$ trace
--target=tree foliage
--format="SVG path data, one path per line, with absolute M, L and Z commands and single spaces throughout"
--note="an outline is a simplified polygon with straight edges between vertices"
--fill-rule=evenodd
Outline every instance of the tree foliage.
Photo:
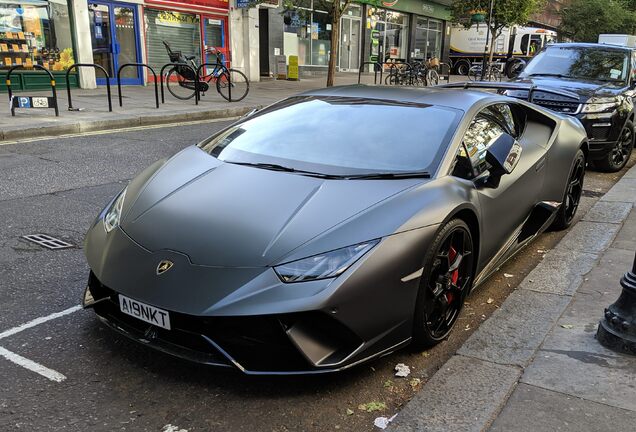
M 538 12 L 545 4 L 547 0 L 493 0 L 493 7 L 492 20 L 489 13 L 490 11 L 490 0 L 454 0 L 451 5 L 451 22 L 461 24 L 468 28 L 472 25 L 471 18 L 471 12 L 479 10 L 485 12 L 485 24 L 490 27 L 491 34 L 489 51 L 491 61 L 495 42 L 505 27 L 527 24 L 532 14 Z
M 634 34 L 636 27 L 636 1 L 632 0 L 627 1 L 615 0 L 574 0 L 560 11 L 562 20 L 559 30 L 564 36 L 575 41 L 586 42 L 597 42 L 599 34 L 607 33 L 628 34 Z

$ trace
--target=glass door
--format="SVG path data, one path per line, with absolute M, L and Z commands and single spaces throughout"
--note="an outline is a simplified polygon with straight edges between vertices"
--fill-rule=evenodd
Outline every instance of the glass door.
M 137 22 L 137 11 L 135 6 L 121 3 L 105 2 L 91 2 L 88 6 L 94 62 L 105 68 L 111 77 L 111 84 L 116 84 L 116 75 L 119 68 L 122 64 L 139 62 L 139 36 Z M 142 85 L 142 73 L 138 67 L 128 67 L 121 72 L 122 84 L 133 85 Z M 98 71 L 97 85 L 105 85 L 105 80 Z
M 360 48 L 361 20 L 357 18 L 352 18 L 348 16 L 344 16 L 341 20 L 341 30 L 339 56 L 339 67 L 341 71 L 357 71 L 359 68 Z
M 221 56 L 221 62 L 228 68 L 230 67 L 229 62 L 230 58 L 229 54 L 228 27 L 228 18 L 223 16 L 204 15 L 201 20 L 203 44 L 203 57 L 206 63 L 217 63 L 217 51 Z M 214 66 L 206 66 L 206 74 L 210 73 L 214 70 Z

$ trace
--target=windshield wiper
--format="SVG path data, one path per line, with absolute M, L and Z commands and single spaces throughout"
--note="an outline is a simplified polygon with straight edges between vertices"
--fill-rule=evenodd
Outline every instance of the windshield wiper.
M 527 75 L 528 77 L 539 76 L 555 77 L 562 78 L 574 78 L 571 76 L 562 74 L 548 73 L 534 73 L 536 74 L 531 74 Z
M 276 164 L 266 163 L 244 162 L 236 161 L 230 161 L 226 160 L 222 162 L 233 164 L 253 167 L 277 171 L 293 173 L 304 175 L 330 179 L 334 178 L 344 178 L 341 176 L 331 175 L 309 171 L 301 170 L 294 168 Z
M 430 172 L 422 171 L 415 171 L 413 172 L 397 172 L 393 173 L 389 172 L 381 173 L 373 173 L 353 175 L 346 176 L 343 178 L 350 179 L 394 179 L 417 178 L 431 178 Z

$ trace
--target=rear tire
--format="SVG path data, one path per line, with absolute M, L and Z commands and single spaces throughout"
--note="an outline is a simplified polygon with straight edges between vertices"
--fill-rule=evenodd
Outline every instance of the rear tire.
M 571 170 L 563 199 L 562 204 L 558 211 L 555 219 L 550 227 L 553 231 L 564 230 L 570 226 L 576 214 L 582 194 L 585 174 L 585 155 L 580 148 L 576 154 L 574 163 Z
M 634 141 L 635 137 L 634 132 L 634 126 L 632 122 L 628 120 L 621 131 L 621 133 L 617 142 L 610 152 L 602 158 L 594 161 L 594 167 L 603 172 L 617 172 L 624 168 L 631 156 L 634 146 Z
M 412 344 L 414 348 L 419 349 L 432 346 L 446 339 L 450 333 L 458 318 L 466 298 L 472 288 L 473 276 L 473 261 L 474 255 L 472 238 L 470 230 L 465 222 L 460 219 L 453 219 L 440 230 L 435 237 L 426 254 L 415 308 Z
M 469 61 L 464 59 L 460 59 L 462 60 L 457 61 L 454 66 L 455 72 L 459 75 L 467 75 L 471 67 L 471 65 Z
M 194 88 L 194 81 L 186 80 L 182 75 L 178 73 L 176 68 L 171 68 L 166 77 L 166 86 L 169 92 L 176 98 L 182 100 L 188 100 L 194 97 L 195 93 Z M 185 87 L 190 85 L 192 88 Z

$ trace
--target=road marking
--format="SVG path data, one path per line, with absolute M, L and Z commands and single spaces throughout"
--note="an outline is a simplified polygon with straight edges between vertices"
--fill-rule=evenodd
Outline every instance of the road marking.
M 0 333 L 0 339 L 8 337 L 20 332 L 38 325 L 51 320 L 70 314 L 82 309 L 82 305 L 77 305 L 63 311 L 54 313 L 47 316 L 37 318 L 33 320 L 16 327 L 10 329 Z
M 1 356 L 14 363 L 27 369 L 39 374 L 52 381 L 61 382 L 65 380 L 66 376 L 58 372 L 48 368 L 33 361 L 23 357 L 0 346 L 0 356 Z
M 38 363 L 17 354 L 0 346 L 0 356 L 16 364 L 41 375 L 52 381 L 61 382 L 65 380 L 66 376 L 54 370 L 48 368 Z M 76 305 L 68 309 L 45 316 L 34 319 L 28 322 L 0 333 L 0 339 L 9 337 L 25 330 L 54 319 L 68 315 L 82 309 L 82 305 Z
M 234 116 L 236 117 L 231 117 L 211 119 L 184 122 L 157 124 L 153 125 L 137 126 L 104 130 L 81 132 L 68 134 L 45 136 L 35 137 L 18 140 L 0 141 L 0 146 L 10 145 L 56 139 L 61 139 L 77 137 L 90 136 L 124 132 L 173 127 L 192 125 L 207 123 L 213 123 L 238 120 L 241 116 Z

